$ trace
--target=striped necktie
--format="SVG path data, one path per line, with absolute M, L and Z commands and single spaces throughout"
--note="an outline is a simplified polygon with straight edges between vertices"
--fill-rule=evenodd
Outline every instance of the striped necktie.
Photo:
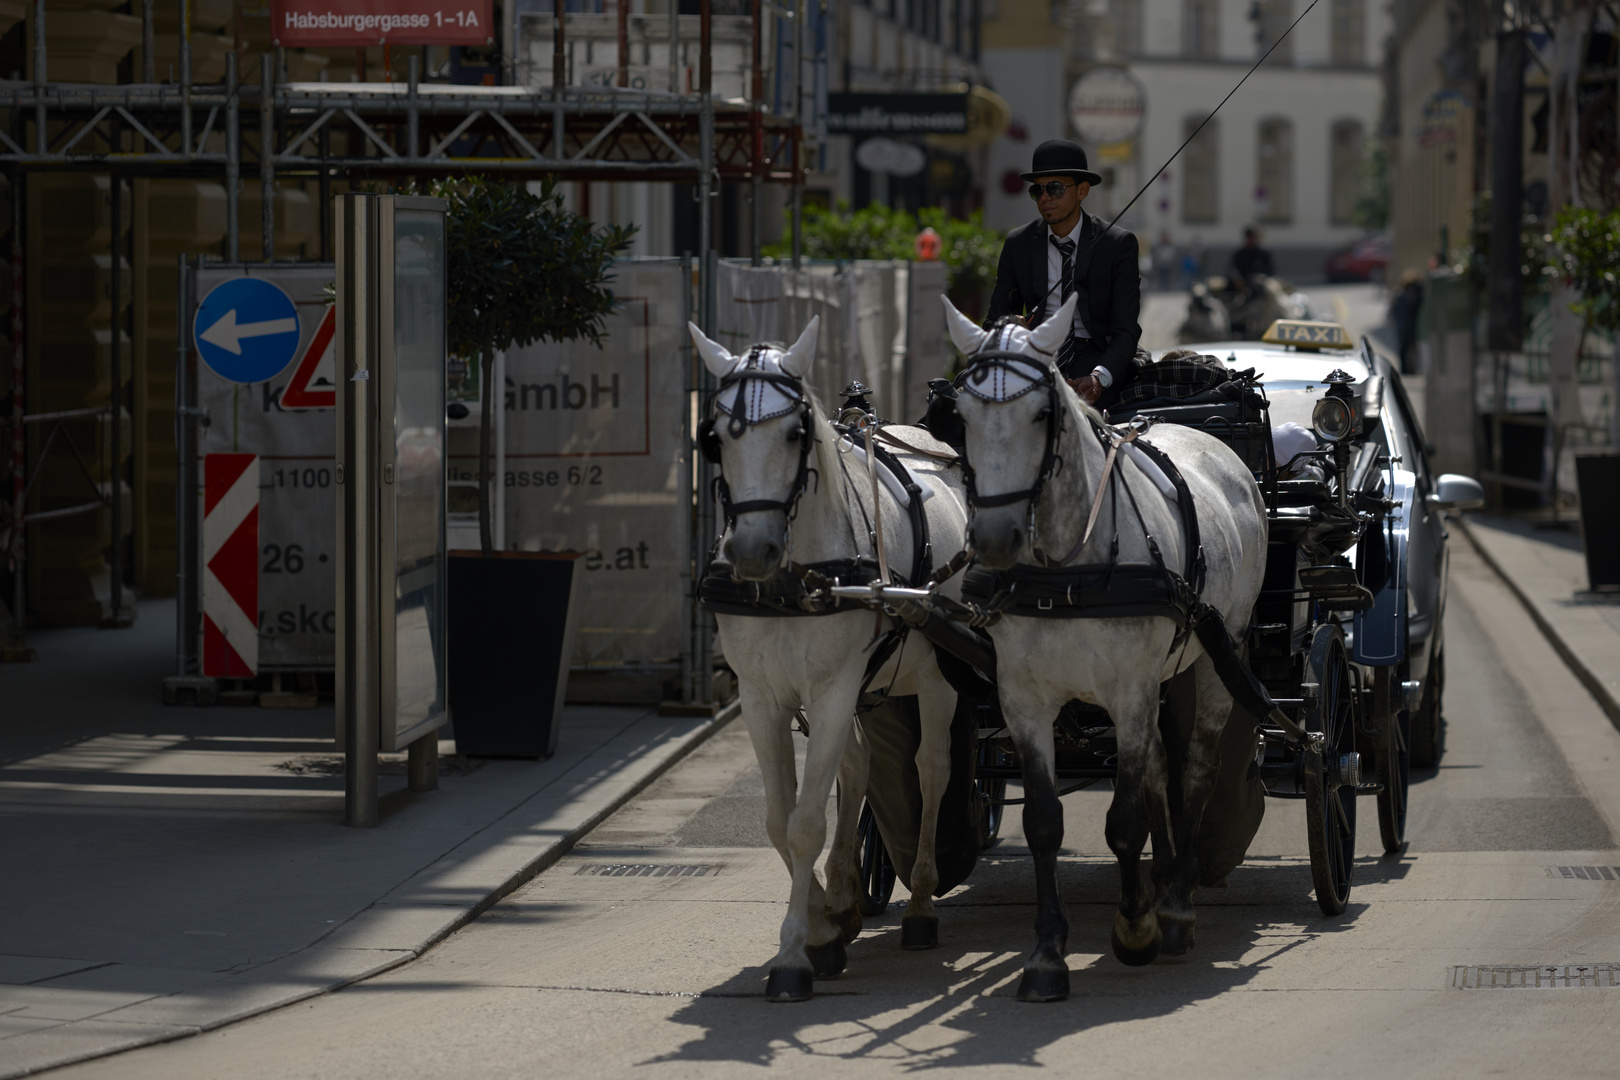
M 1061 290 L 1060 305 L 1068 300 L 1075 290 L 1073 279 L 1074 256 L 1076 248 L 1075 240 L 1068 238 L 1061 240 L 1049 234 L 1050 241 L 1056 245 L 1061 254 L 1062 263 L 1061 274 Z M 1058 369 L 1066 373 L 1075 353 L 1076 345 L 1072 324 L 1058 352 Z

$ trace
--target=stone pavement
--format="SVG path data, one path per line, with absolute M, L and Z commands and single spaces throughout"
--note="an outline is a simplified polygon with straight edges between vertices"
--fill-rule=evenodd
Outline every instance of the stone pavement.
M 1590 592 L 1580 538 L 1576 531 L 1538 528 L 1532 521 L 1472 513 L 1456 524 L 1524 605 L 1532 621 L 1594 697 L 1616 726 L 1620 728 L 1620 595 Z
M 0 1077 L 10 1077 L 208 1029 L 352 983 L 416 957 L 565 853 L 578 839 L 729 719 L 662 718 L 646 707 L 569 707 L 556 755 L 546 762 L 465 760 L 443 741 L 440 791 L 407 792 L 401 755 L 384 756 L 379 827 L 360 831 L 342 826 L 343 776 L 333 741 L 333 710 L 163 707 L 159 684 L 172 665 L 173 603 L 147 601 L 132 631 L 62 630 L 32 634 L 37 663 L 0 666 L 0 825 L 7 869 L 0 877 Z

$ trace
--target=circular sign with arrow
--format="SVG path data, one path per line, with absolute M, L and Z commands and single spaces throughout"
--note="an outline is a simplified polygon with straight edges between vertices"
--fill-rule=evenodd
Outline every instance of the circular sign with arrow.
M 209 368 L 225 380 L 245 384 L 265 382 L 280 374 L 295 359 L 300 339 L 300 327 L 295 304 L 281 288 L 263 279 L 244 277 L 227 281 L 212 289 L 199 305 L 194 321 L 194 336 L 199 355 Z

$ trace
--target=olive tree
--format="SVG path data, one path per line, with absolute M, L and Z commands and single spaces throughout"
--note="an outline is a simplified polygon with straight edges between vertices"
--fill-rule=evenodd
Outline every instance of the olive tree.
M 536 194 L 523 185 L 475 176 L 436 182 L 431 194 L 447 201 L 448 346 L 452 353 L 482 364 L 478 484 L 480 545 L 486 558 L 492 552 L 490 477 L 494 409 L 502 406 L 503 391 L 493 385 L 493 357 L 496 352 L 541 341 L 588 340 L 601 347 L 605 319 L 614 306 L 612 261 L 629 247 L 635 226 L 597 226 L 565 207 L 552 179 L 545 180 Z

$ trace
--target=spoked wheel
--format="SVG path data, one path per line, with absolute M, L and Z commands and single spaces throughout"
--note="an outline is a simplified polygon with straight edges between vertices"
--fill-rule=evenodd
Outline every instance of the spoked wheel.
M 1329 917 L 1344 912 L 1351 886 L 1356 834 L 1356 784 L 1360 761 L 1355 755 L 1355 701 L 1348 658 L 1341 628 L 1331 622 L 1316 629 L 1309 657 L 1310 673 L 1318 685 L 1316 705 L 1307 712 L 1305 729 L 1324 733 L 1322 756 L 1307 751 L 1305 766 L 1305 794 L 1311 867 L 1319 907 Z
M 1404 848 L 1411 760 L 1410 745 L 1410 714 L 1406 709 L 1395 709 L 1391 696 L 1393 669 L 1388 667 L 1375 668 L 1372 702 L 1379 733 L 1374 751 L 1374 777 L 1383 787 L 1376 797 L 1381 840 L 1385 854 L 1397 853 Z
M 982 809 L 983 850 L 988 850 L 998 842 L 1000 828 L 1004 817 L 1007 783 L 1006 779 L 979 777 L 974 781 Z M 1002 740 L 994 738 L 980 739 L 978 747 L 978 764 L 999 766 L 1012 763 L 1016 756 L 1002 745 Z
M 862 916 L 875 916 L 884 912 L 892 896 L 896 880 L 896 872 L 876 825 L 874 812 L 869 802 L 864 802 L 857 824 L 857 842 L 860 853 L 860 894 L 857 902 Z

